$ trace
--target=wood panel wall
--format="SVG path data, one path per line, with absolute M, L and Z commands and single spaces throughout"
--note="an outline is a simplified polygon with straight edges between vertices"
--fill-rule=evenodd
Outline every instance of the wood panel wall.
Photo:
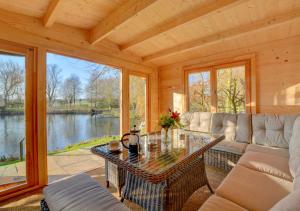
M 220 62 L 233 60 L 238 57 L 248 54 L 255 54 L 256 86 L 256 95 L 257 113 L 300 113 L 300 35 L 292 37 L 265 43 L 246 48 L 238 49 L 193 60 L 159 68 L 159 105 L 160 113 L 166 112 L 168 108 L 184 109 L 183 105 L 181 106 L 173 102 L 173 96 L 175 92 L 180 95 L 184 95 L 184 67 L 196 64 L 209 65 L 213 62 L 220 61 Z

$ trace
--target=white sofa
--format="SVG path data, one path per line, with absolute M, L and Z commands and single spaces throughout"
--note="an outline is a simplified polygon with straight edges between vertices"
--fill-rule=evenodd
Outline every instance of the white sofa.
M 247 210 L 266 210 L 279 211 L 288 210 L 292 211 L 296 210 L 300 210 L 300 118 L 295 115 L 260 115 L 252 115 L 252 135 L 251 142 L 246 148 L 245 152 L 241 157 L 236 165 L 216 190 L 216 194 L 210 197 L 201 207 L 199 211 L 238 210 L 236 211 Z

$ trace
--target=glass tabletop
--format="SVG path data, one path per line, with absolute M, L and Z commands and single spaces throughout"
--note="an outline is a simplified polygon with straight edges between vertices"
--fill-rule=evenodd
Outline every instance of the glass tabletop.
M 122 146 L 121 150 L 118 152 L 112 152 L 108 149 L 108 145 L 101 145 L 91 148 L 93 152 L 111 160 L 119 162 L 123 162 L 122 164 L 137 168 L 150 174 L 157 175 L 161 174 L 175 166 L 183 161 L 196 155 L 198 156 L 202 154 L 207 150 L 222 140 L 222 136 L 215 137 L 208 133 L 194 132 L 180 129 L 172 130 L 171 134 L 167 137 L 159 132 L 141 136 L 139 154 L 135 154 L 129 153 L 127 149 Z

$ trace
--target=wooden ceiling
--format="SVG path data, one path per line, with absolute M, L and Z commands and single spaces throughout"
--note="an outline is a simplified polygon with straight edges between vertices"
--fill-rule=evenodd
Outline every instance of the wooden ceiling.
M 253 45 L 273 39 L 279 39 L 300 34 L 300 0 L 32 0 L 28 1 L 20 0 L 0 0 L 0 8 L 11 12 L 38 18 L 43 22 L 44 26 L 49 28 L 58 23 L 85 30 L 89 33 L 88 41 L 92 45 L 109 40 L 117 45 L 121 51 L 132 53 L 142 58 L 144 62 L 162 66 L 219 52 Z

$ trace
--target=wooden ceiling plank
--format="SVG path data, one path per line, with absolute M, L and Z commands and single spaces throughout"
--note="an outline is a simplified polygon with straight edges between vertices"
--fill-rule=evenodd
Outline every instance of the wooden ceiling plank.
M 200 6 L 191 10 L 183 12 L 182 14 L 168 20 L 162 23 L 161 23 L 154 27 L 134 37 L 129 41 L 125 44 L 121 45 L 120 48 L 121 50 L 125 50 L 141 43 L 151 38 L 175 28 L 185 24 L 196 19 L 204 16 L 216 11 L 220 9 L 226 9 L 229 7 L 236 6 L 236 4 L 241 3 L 246 1 L 244 0 L 223 0 L 221 1 L 215 1 L 212 3 L 203 6 L 203 5 Z
M 252 23 L 226 30 L 222 32 L 217 33 L 201 38 L 184 43 L 152 54 L 141 58 L 146 62 L 152 61 L 159 58 L 165 57 L 179 53 L 191 50 L 195 48 L 203 47 L 207 45 L 213 44 L 217 42 L 223 41 L 226 39 L 230 39 L 242 36 L 247 33 L 260 30 L 266 29 L 284 23 L 295 20 L 295 19 L 300 18 L 300 9 L 292 11 L 280 15 L 274 16 L 261 20 Z
M 46 12 L 43 18 L 44 26 L 47 27 L 51 27 L 54 23 L 56 19 L 57 14 L 59 5 L 61 1 L 62 0 L 51 0 L 48 7 Z
M 114 30 L 122 24 L 129 20 L 132 17 L 138 14 L 138 13 L 152 4 L 158 0 L 128 0 L 118 8 L 111 13 L 103 20 L 91 30 L 90 37 L 90 41 L 93 45 L 94 44 L 102 40 L 108 36 Z

